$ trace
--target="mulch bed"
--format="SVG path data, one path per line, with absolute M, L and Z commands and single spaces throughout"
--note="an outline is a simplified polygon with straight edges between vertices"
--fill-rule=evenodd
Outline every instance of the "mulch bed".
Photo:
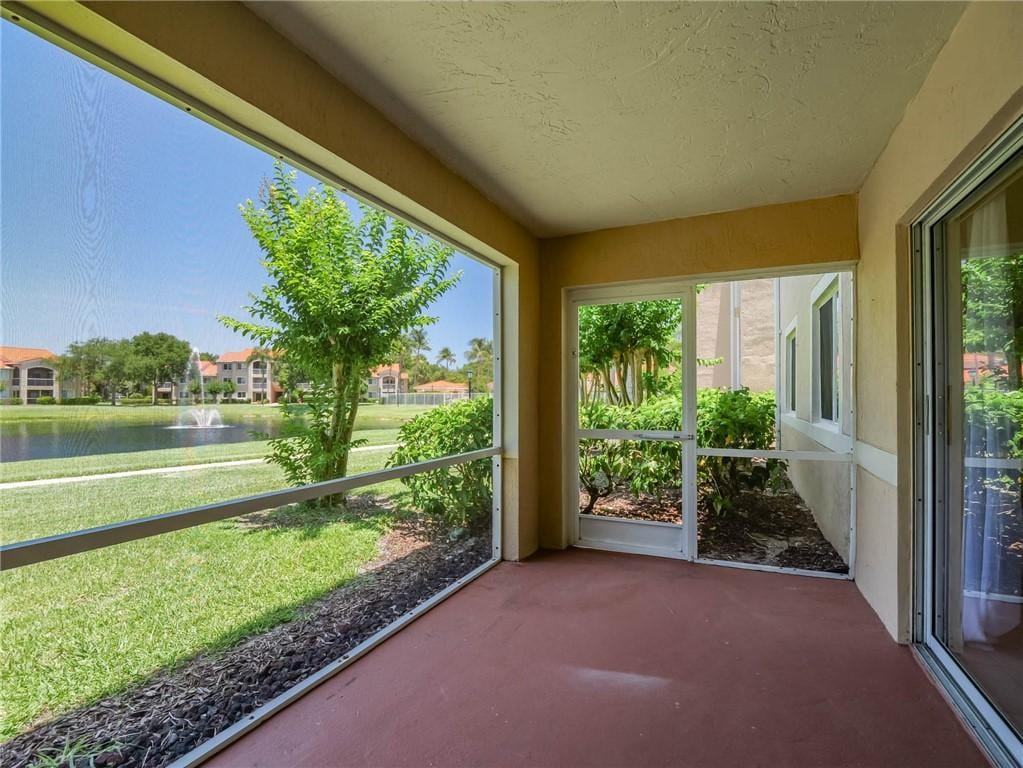
M 703 558 L 836 573 L 848 573 L 848 567 L 839 554 L 821 532 L 808 508 L 794 490 L 780 492 L 760 491 L 742 492 L 734 498 L 732 508 L 718 513 L 708 505 L 700 504 L 698 510 L 698 538 L 699 556 Z M 619 492 L 599 501 L 591 514 L 603 516 L 681 524 L 680 501 L 677 492 L 657 497 L 646 495 L 633 496 L 627 492 Z M 581 506 L 585 506 L 585 494 L 581 494 Z
M 306 607 L 297 618 L 215 655 L 201 655 L 130 690 L 46 722 L 0 746 L 0 762 L 5 766 L 31 766 L 47 758 L 75 768 L 114 766 L 154 768 L 168 764 L 323 667 L 336 660 L 370 636 L 492 557 L 489 536 L 481 535 L 453 541 L 445 536 L 404 528 L 386 535 L 379 558 L 367 566 L 368 572 Z
M 699 553 L 704 558 L 844 574 L 848 572 L 848 566 L 817 526 L 812 514 L 798 494 L 793 491 L 773 493 L 762 490 L 740 493 L 733 501 L 733 507 L 720 513 L 702 505 L 698 511 Z

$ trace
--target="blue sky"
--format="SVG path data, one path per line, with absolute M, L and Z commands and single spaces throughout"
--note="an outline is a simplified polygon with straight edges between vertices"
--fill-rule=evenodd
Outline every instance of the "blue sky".
M 98 336 L 125 337 L 144 330 L 171 332 L 205 351 L 221 352 L 251 345 L 215 321 L 218 313 L 242 317 L 240 308 L 265 280 L 259 250 L 238 213 L 239 203 L 257 196 L 260 180 L 272 172 L 272 157 L 6 21 L 0 23 L 0 334 L 0 343 L 63 350 L 70 341 Z M 451 267 L 464 273 L 461 283 L 428 311 L 440 321 L 428 329 L 433 357 L 442 346 L 450 346 L 461 359 L 471 336 L 491 337 L 492 270 L 459 253 Z M 301 192 L 316 183 L 309 175 L 298 174 Z

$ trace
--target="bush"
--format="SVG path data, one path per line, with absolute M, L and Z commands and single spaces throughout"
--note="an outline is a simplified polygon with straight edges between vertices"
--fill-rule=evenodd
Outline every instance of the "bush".
M 772 390 L 753 394 L 746 387 L 736 390 L 704 389 L 697 392 L 697 444 L 701 446 L 747 450 L 773 448 L 775 441 L 775 398 Z M 698 482 L 703 486 L 703 495 L 718 512 L 731 507 L 735 497 L 744 490 L 762 489 L 785 468 L 784 462 L 773 458 L 759 465 L 748 458 L 703 456 L 697 459 Z
M 493 442 L 493 405 L 491 397 L 460 401 L 433 408 L 404 424 L 399 430 L 398 447 L 389 459 L 389 466 L 399 466 L 490 447 Z M 492 505 L 492 474 L 490 460 L 481 460 L 419 474 L 401 480 L 408 489 L 412 504 L 430 518 L 447 526 L 481 528 L 489 518 Z
M 54 397 L 50 396 L 40 396 L 35 400 L 35 404 L 40 405 L 53 405 L 57 403 L 57 401 Z
M 1006 391 L 997 388 L 995 383 L 983 377 L 977 384 L 965 386 L 963 394 L 964 398 L 965 435 L 971 456 L 1020 458 L 1023 454 L 1023 390 Z
M 681 445 L 672 441 L 610 440 L 579 440 L 579 482 L 589 496 L 585 512 L 590 512 L 598 499 L 627 488 L 633 494 L 647 493 L 658 496 L 666 490 L 677 487 L 681 464 Z M 775 404 L 773 392 L 751 393 L 746 387 L 735 391 L 711 388 L 699 390 L 697 396 L 697 445 L 717 448 L 764 449 L 773 447 L 775 434 Z M 580 427 L 585 429 L 660 430 L 681 431 L 682 401 L 678 394 L 669 394 L 646 399 L 639 407 L 594 403 L 580 410 Z M 770 459 L 764 466 L 745 459 L 722 457 L 698 457 L 698 481 L 704 488 L 704 494 L 718 510 L 728 506 L 735 495 L 745 488 L 763 488 L 782 463 Z
M 65 398 L 59 402 L 62 405 L 98 405 L 102 400 L 100 396 L 92 395 L 94 396 L 88 396 Z
M 660 496 L 663 491 L 677 486 L 681 467 L 681 444 L 673 441 L 608 440 L 579 440 L 579 480 L 589 497 L 583 513 L 590 513 L 598 500 L 626 488 L 636 495 L 644 493 Z M 677 395 L 664 395 L 645 400 L 640 406 L 622 406 L 594 403 L 580 410 L 580 427 L 586 429 L 662 430 L 681 430 L 681 398 Z
M 147 405 L 151 403 L 151 397 L 144 395 L 129 395 L 120 397 L 118 401 L 120 405 L 126 405 L 130 406 L 139 405 Z

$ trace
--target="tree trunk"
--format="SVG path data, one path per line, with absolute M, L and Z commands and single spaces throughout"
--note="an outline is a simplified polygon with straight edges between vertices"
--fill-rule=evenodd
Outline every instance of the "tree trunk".
M 156 405 L 158 400 L 157 395 L 157 388 L 158 384 L 154 381 L 152 384 L 151 405 Z
M 620 357 L 616 363 L 616 371 L 619 382 L 620 404 L 625 405 L 631 404 L 629 393 L 628 378 L 629 370 L 627 362 L 623 357 Z

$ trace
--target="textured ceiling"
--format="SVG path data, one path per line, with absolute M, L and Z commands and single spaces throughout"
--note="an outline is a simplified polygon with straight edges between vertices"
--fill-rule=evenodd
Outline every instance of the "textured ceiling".
M 548 236 L 857 191 L 963 10 L 958 3 L 533 3 L 259 2 L 249 7 L 538 235 Z

